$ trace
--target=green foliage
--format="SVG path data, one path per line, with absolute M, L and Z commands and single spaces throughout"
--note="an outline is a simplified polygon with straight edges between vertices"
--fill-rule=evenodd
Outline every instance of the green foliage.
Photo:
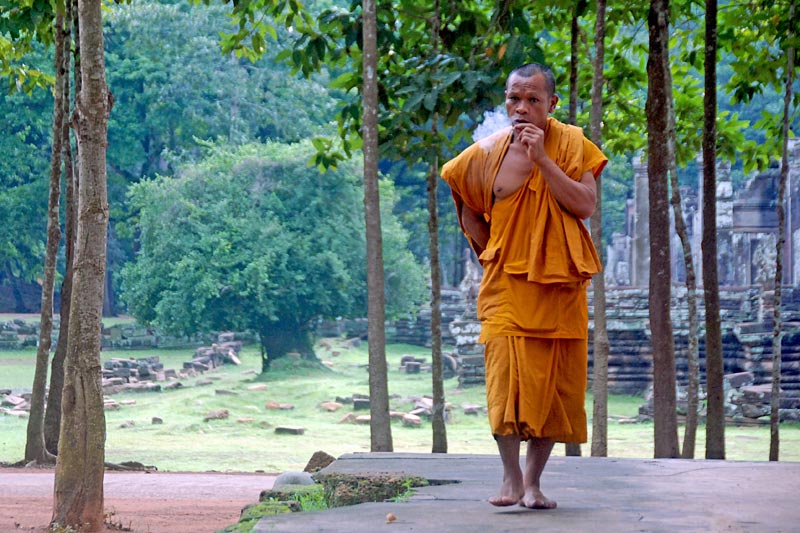
M 731 3 L 720 9 L 718 38 L 721 49 L 727 53 L 725 57 L 730 59 L 725 72 L 729 75 L 723 89 L 731 95 L 731 104 L 741 103 L 751 107 L 748 117 L 750 129 L 748 143 L 742 143 L 742 138 L 738 138 L 745 172 L 766 168 L 770 161 L 781 158 L 782 146 L 783 97 L 787 76 L 787 52 L 790 46 L 797 50 L 800 43 L 800 24 L 797 17 L 789 18 L 790 9 L 787 1 L 767 2 L 754 2 L 741 4 Z M 800 92 L 795 90 L 788 122 L 795 128 L 800 127 L 800 116 L 797 111 L 800 106 Z M 795 80 L 800 70 L 800 65 L 795 61 Z M 760 97 L 768 95 L 773 96 L 767 100 Z M 794 37 L 789 40 L 790 32 Z
M 195 159 L 200 152 L 196 139 L 224 139 L 233 144 L 261 140 L 297 141 L 323 132 L 333 117 L 334 100 L 320 84 L 289 75 L 288 68 L 272 62 L 275 50 L 267 51 L 259 62 L 251 63 L 220 52 L 220 32 L 232 27 L 221 6 L 194 6 L 183 4 L 168 4 L 150 0 L 144 2 L 115 7 L 106 19 L 106 41 L 109 84 L 115 97 L 115 106 L 110 118 L 109 133 L 109 157 L 112 169 L 124 177 L 126 182 L 174 169 L 174 164 Z
M 55 8 L 64 10 L 63 1 L 52 2 L 48 0 L 0 0 L 0 77 L 9 79 L 8 94 L 19 91 L 29 94 L 37 87 L 46 87 L 52 84 L 53 77 L 25 63 L 25 56 L 33 50 L 37 42 L 49 46 L 53 41 L 53 22 L 55 18 Z
M 356 168 L 350 163 L 324 173 L 306 164 L 313 150 L 309 142 L 292 145 L 271 143 L 233 148 L 222 145 L 208 145 L 208 156 L 201 162 L 183 167 L 177 178 L 161 177 L 132 186 L 130 200 L 137 213 L 136 221 L 140 250 L 135 261 L 123 270 L 124 297 L 133 315 L 173 332 L 186 333 L 219 329 L 251 329 L 265 336 L 275 328 L 306 332 L 317 317 L 363 316 L 366 304 L 362 196 Z M 410 312 L 421 299 L 425 285 L 421 270 L 405 249 L 406 233 L 391 216 L 392 188 L 385 184 L 384 234 L 387 278 L 387 316 Z
M 28 96 L 18 93 L 8 95 L 0 93 L 0 130 L 4 133 L 0 138 L 0 152 L 3 156 L 0 160 L 0 283 L 5 283 L 12 277 L 29 283 L 41 275 L 43 265 L 49 172 L 50 118 L 52 104 L 48 94 L 42 90 L 36 90 Z
M 384 157 L 406 160 L 410 165 L 420 161 L 430 161 L 447 146 L 452 147 L 468 135 L 468 129 L 483 110 L 491 107 L 502 90 L 502 78 L 512 67 L 537 57 L 538 46 L 529 25 L 526 3 L 512 2 L 505 11 L 492 2 L 471 2 L 460 5 L 458 10 L 442 9 L 439 40 L 435 41 L 431 36 L 435 3 L 401 0 L 379 2 L 377 6 L 378 44 L 380 146 Z M 342 70 L 332 80 L 331 87 L 342 90 L 346 96 L 339 111 L 338 120 L 343 153 L 331 155 L 330 144 L 320 144 L 319 164 L 334 164 L 358 148 L 361 114 L 359 96 L 361 92 L 361 2 L 354 0 L 348 9 L 334 8 L 321 12 L 317 24 L 304 23 L 295 28 L 296 37 L 291 48 L 283 51 L 275 58 L 292 64 L 295 70 L 308 76 L 323 69 Z M 248 47 L 246 35 L 232 36 L 237 46 Z M 431 132 L 432 123 L 438 123 L 442 132 Z

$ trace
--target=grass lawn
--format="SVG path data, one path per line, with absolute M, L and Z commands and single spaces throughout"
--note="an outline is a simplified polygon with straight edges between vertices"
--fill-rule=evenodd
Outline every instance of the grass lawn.
M 260 374 L 260 359 L 256 346 L 246 346 L 241 355 L 242 366 L 231 366 L 183 381 L 184 388 L 156 393 L 128 393 L 113 395 L 113 399 L 123 404 L 119 410 L 106 412 L 107 428 L 106 459 L 112 462 L 137 461 L 169 471 L 255 471 L 278 472 L 302 469 L 315 451 L 322 450 L 336 457 L 345 453 L 370 451 L 369 426 L 339 422 L 353 407 L 348 405 L 333 413 L 318 407 L 322 402 L 369 392 L 366 343 L 350 350 L 339 339 L 329 339 L 332 348 L 318 347 L 318 356 L 332 365 L 330 370 L 289 358 L 276 361 L 268 374 Z M 485 415 L 464 415 L 460 405 L 467 403 L 486 405 L 483 386 L 458 389 L 456 377 L 445 382 L 446 400 L 453 405 L 447 431 L 449 453 L 496 454 Z M 653 423 L 620 424 L 618 419 L 636 416 L 642 397 L 612 396 L 609 400 L 608 456 L 650 459 L 653 453 Z M 407 345 L 390 345 L 387 349 L 391 409 L 407 412 L 414 408 L 413 398 L 431 394 L 430 374 L 409 375 L 399 371 L 399 360 L 404 353 L 431 359 L 427 349 Z M 727 427 L 727 457 L 731 460 L 767 460 L 769 445 L 769 427 Z M 35 350 L 0 352 L 0 387 L 20 392 L 31 389 Z M 27 420 L 0 414 L 0 462 L 16 462 L 24 456 Z M 432 440 L 430 423 L 424 420 L 421 428 L 407 428 L 396 421 L 391 428 L 395 452 L 430 452 Z M 193 349 L 170 350 L 159 349 L 138 351 L 103 351 L 102 358 L 159 356 L 165 367 L 178 369 L 192 357 Z M 781 460 L 800 461 L 800 424 L 781 426 Z M 277 435 L 273 429 L 280 425 L 304 426 L 304 435 Z M 204 415 L 214 409 L 228 409 L 229 419 L 204 421 Z M 290 410 L 265 409 L 267 402 L 290 403 L 295 407 Z M 697 455 L 702 458 L 704 447 L 704 427 L 698 428 Z M 199 380 L 212 378 L 211 385 L 195 385 Z M 163 424 L 152 424 L 153 417 L 163 418 Z M 264 390 L 251 390 L 251 386 L 265 384 Z M 587 400 L 587 413 L 591 414 L 591 396 Z M 564 454 L 563 446 L 557 446 L 555 454 Z M 217 394 L 218 389 L 236 394 Z

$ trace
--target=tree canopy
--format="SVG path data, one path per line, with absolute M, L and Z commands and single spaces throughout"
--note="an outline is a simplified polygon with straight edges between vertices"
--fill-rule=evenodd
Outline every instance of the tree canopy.
M 123 269 L 123 296 L 132 314 L 144 322 L 156 324 L 169 331 L 183 334 L 224 329 L 247 329 L 259 332 L 266 357 L 273 359 L 293 350 L 311 358 L 310 332 L 318 318 L 365 316 L 365 248 L 362 197 L 358 166 L 350 162 L 323 173 L 307 164 L 314 150 L 309 141 L 292 145 L 270 143 L 244 145 L 238 148 L 209 144 L 204 160 L 182 166 L 177 176 L 144 180 L 130 188 L 130 201 L 134 210 L 139 249 L 136 260 Z M 391 212 L 394 201 L 391 183 L 383 182 L 383 206 L 387 315 L 396 317 L 415 308 L 427 286 L 421 268 L 406 249 L 407 235 Z

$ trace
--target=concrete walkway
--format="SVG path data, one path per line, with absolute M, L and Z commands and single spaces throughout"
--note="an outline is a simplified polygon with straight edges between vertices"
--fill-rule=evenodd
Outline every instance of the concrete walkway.
M 544 492 L 559 503 L 556 510 L 529 510 L 517 506 L 502 508 L 493 507 L 485 501 L 498 489 L 501 475 L 500 457 L 489 455 L 365 453 L 344 455 L 327 468 L 326 472 L 350 473 L 405 473 L 424 477 L 433 483 L 446 483 L 417 489 L 415 495 L 405 502 L 369 503 L 323 511 L 278 515 L 261 519 L 254 532 L 437 532 L 592 532 L 719 532 L 788 533 L 800 531 L 800 463 L 736 462 L 696 460 L 655 460 L 576 457 L 552 457 L 542 479 Z M 396 515 L 396 521 L 387 524 L 387 513 Z

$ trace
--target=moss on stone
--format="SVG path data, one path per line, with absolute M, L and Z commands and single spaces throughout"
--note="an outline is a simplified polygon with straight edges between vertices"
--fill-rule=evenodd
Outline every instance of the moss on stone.
M 392 474 L 358 475 L 335 473 L 315 477 L 324 487 L 326 501 L 330 507 L 339 507 L 368 502 L 381 502 L 397 498 L 407 497 L 413 488 L 428 485 L 427 479 L 416 476 L 398 475 Z

